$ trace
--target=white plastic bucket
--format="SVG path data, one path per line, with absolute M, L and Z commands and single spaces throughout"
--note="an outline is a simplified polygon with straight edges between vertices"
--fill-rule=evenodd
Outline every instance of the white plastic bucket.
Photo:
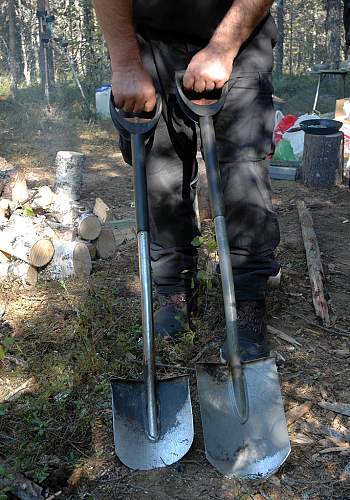
M 103 118 L 109 119 L 110 117 L 109 105 L 111 89 L 111 85 L 109 84 L 105 84 L 96 89 L 95 93 L 96 107 L 96 113 L 102 117 Z

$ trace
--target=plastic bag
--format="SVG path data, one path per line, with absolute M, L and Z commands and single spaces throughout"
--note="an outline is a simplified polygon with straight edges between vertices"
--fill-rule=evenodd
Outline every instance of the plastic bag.
M 285 161 L 294 161 L 296 160 L 291 144 L 287 141 L 283 139 L 278 143 L 273 158 L 274 160 Z
M 303 156 L 304 144 L 304 140 L 305 134 L 303 131 L 297 132 L 288 132 L 288 131 L 283 134 L 283 139 L 287 141 L 291 144 L 294 154 L 296 160 L 301 160 Z M 306 114 L 300 116 L 295 122 L 293 126 L 296 127 L 303 121 L 305 120 L 319 118 L 317 115 L 310 115 Z

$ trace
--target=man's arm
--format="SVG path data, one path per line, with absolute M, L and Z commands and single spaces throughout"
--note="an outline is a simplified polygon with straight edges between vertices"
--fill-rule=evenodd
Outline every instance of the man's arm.
M 257 26 L 266 16 L 274 0 L 234 0 L 232 6 L 215 31 L 208 45 L 193 57 L 186 71 L 184 78 L 184 86 L 188 89 L 194 90 L 197 92 L 209 91 L 215 88 L 222 88 L 231 75 L 233 63 L 242 45 L 249 37 Z
M 112 89 L 116 106 L 130 112 L 150 111 L 154 108 L 156 100 L 154 85 L 152 79 L 142 64 L 137 41 L 133 24 L 132 7 L 132 0 L 94 0 L 94 6 L 108 46 L 111 60 L 112 70 Z

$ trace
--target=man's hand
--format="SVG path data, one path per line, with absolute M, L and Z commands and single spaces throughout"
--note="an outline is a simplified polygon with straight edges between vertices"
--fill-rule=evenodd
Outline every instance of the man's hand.
M 200 51 L 193 57 L 188 66 L 183 79 L 183 84 L 186 90 L 193 90 L 199 93 L 206 91 L 211 91 L 215 89 L 221 89 L 230 77 L 232 70 L 233 63 L 235 55 L 230 51 L 225 50 L 219 47 L 211 46 L 210 44 Z
M 120 108 L 127 112 L 133 112 L 138 113 L 144 111 L 149 112 L 154 109 L 156 102 L 155 88 L 151 77 L 142 65 L 141 63 L 134 63 L 129 65 L 119 67 L 112 72 L 112 91 L 116 107 Z

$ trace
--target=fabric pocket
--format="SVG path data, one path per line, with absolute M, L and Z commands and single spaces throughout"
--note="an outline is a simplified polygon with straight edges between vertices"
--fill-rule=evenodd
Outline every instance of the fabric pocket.
M 234 70 L 232 76 L 229 80 L 229 91 L 234 88 L 237 89 L 247 89 L 255 90 L 263 94 L 273 94 L 272 74 L 263 72 L 245 73 L 240 74 L 236 75 Z

